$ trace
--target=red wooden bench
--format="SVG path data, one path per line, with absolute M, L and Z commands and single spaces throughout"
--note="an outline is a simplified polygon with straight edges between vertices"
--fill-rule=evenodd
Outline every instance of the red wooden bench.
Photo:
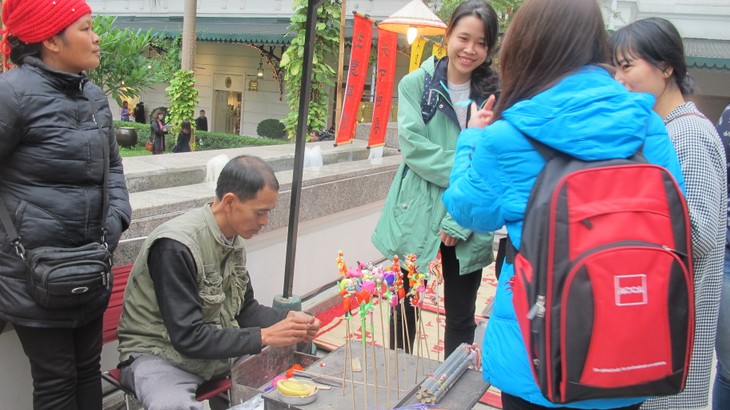
M 117 340 L 117 329 L 122 312 L 123 298 L 127 282 L 133 265 L 128 263 L 127 265 L 113 266 L 112 273 L 114 278 L 112 291 L 108 307 L 104 313 L 103 322 L 103 343 L 108 343 Z M 204 383 L 199 387 L 196 393 L 196 401 L 204 401 L 219 395 L 225 395 L 229 403 L 231 402 L 230 397 L 230 391 L 232 384 L 230 377 L 224 379 L 212 380 Z M 135 397 L 134 392 L 130 391 L 121 385 L 121 371 L 115 368 L 102 373 L 102 378 L 125 393 L 125 405 L 129 410 L 129 397 Z

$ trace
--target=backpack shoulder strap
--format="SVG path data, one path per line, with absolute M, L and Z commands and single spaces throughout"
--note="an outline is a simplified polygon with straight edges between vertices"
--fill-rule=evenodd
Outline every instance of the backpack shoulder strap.
M 547 145 L 528 135 L 523 133 L 526 138 L 540 155 L 544 158 L 546 162 L 560 155 L 568 156 L 568 154 L 563 153 Z
M 424 84 L 422 93 L 421 108 L 421 113 L 424 123 L 428 123 L 435 114 L 437 109 L 438 99 L 438 93 L 433 92 L 431 85 L 432 75 L 426 71 L 424 79 Z
M 535 149 L 544 158 L 546 162 L 556 157 L 561 156 L 572 158 L 572 156 L 568 154 L 553 148 L 523 133 L 523 134 Z M 644 145 L 642 144 L 632 156 L 632 158 L 641 162 L 647 162 L 643 154 L 643 149 Z

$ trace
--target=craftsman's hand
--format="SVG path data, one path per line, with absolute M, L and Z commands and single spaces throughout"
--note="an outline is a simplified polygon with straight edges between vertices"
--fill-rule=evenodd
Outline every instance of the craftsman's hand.
M 321 325 L 320 321 L 315 317 L 300 311 L 289 311 L 286 317 L 296 317 L 306 321 L 308 323 L 306 341 L 312 341 L 317 333 L 318 333 Z
M 311 341 L 319 330 L 320 325 L 320 321 L 316 318 L 301 312 L 289 311 L 285 319 L 267 328 L 263 328 L 261 331 L 262 344 L 264 345 L 280 347 L 287 346 L 301 342 L 307 342 Z
M 440 230 L 439 235 L 441 242 L 443 242 L 445 246 L 455 246 L 459 240 L 458 238 L 451 236 L 446 233 L 442 230 Z
M 472 103 L 470 107 L 470 113 L 468 125 L 468 128 L 484 128 L 489 125 L 492 121 L 494 117 L 494 113 L 492 110 L 496 99 L 494 95 L 491 95 L 488 99 L 484 105 L 482 109 L 478 109 L 476 103 Z

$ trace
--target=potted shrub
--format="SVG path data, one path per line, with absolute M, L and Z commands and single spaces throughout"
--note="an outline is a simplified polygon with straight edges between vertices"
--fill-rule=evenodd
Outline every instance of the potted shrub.
M 284 124 L 278 120 L 274 119 L 265 119 L 258 124 L 257 129 L 257 134 L 260 136 L 269 138 L 274 139 L 283 139 L 286 135 L 286 130 Z

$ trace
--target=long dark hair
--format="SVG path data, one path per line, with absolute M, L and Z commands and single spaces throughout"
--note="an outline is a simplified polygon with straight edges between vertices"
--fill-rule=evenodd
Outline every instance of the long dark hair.
M 499 88 L 499 79 L 497 74 L 492 68 L 492 58 L 496 50 L 498 35 L 499 22 L 495 11 L 492 6 L 487 3 L 483 0 L 468 0 L 457 7 L 452 14 L 449 20 L 446 31 L 446 37 L 448 38 L 454 28 L 462 18 L 469 16 L 474 16 L 480 19 L 484 26 L 485 39 L 488 52 L 485 62 L 478 67 L 472 72 L 471 81 L 471 93 L 477 95 L 487 96 L 496 92 Z
M 596 0 L 526 0 L 517 12 L 503 41 L 500 53 L 500 65 L 502 89 L 495 111 L 496 117 L 500 118 L 502 113 L 517 102 L 528 99 L 545 90 L 567 75 L 583 66 L 591 64 L 598 65 L 607 64 L 609 60 L 608 42 L 600 8 Z
M 682 39 L 675 26 L 667 20 L 662 18 L 652 17 L 636 21 L 619 29 L 610 37 L 609 42 L 613 64 L 618 65 L 617 57 L 619 53 L 625 56 L 642 59 L 663 72 L 668 68 L 673 68 L 671 77 L 684 97 L 689 96 L 694 92 L 695 85 L 693 79 L 688 75 Z

